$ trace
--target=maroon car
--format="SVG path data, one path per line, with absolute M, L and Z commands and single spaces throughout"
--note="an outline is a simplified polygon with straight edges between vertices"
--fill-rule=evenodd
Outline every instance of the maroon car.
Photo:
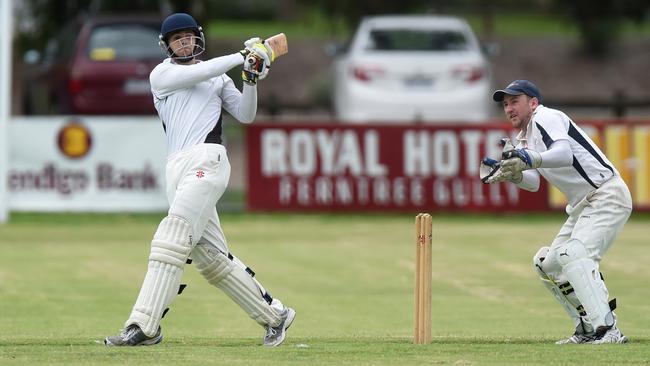
M 161 21 L 158 17 L 128 16 L 97 16 L 84 19 L 70 24 L 56 37 L 50 41 L 45 52 L 43 63 L 33 83 L 26 86 L 29 92 L 33 88 L 29 106 L 45 105 L 46 113 L 80 114 L 91 115 L 136 114 L 155 114 L 149 83 L 149 72 L 165 57 L 157 43 Z M 33 108 L 32 113 L 39 113 L 38 108 Z M 39 92 L 35 92 L 38 87 L 43 89 Z

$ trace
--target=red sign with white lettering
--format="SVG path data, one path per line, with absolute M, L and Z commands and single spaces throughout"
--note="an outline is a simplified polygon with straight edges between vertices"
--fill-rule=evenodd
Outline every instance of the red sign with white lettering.
M 247 128 L 248 162 L 248 188 L 247 201 L 249 210 L 332 211 L 539 211 L 548 209 L 546 185 L 542 184 L 538 193 L 526 192 L 509 183 L 486 185 L 481 183 L 478 173 L 480 159 L 485 156 L 497 158 L 501 155 L 500 139 L 513 133 L 506 124 L 472 125 L 411 125 L 407 126 L 385 125 L 346 126 L 329 124 L 273 125 L 255 124 Z

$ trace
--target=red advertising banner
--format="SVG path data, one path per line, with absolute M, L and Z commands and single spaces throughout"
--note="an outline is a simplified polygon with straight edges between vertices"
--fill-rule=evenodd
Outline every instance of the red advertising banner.
M 501 155 L 500 139 L 513 133 L 507 124 L 469 125 L 379 125 L 357 126 L 330 124 L 308 124 L 296 125 L 259 124 L 249 126 L 247 130 L 248 162 L 248 187 L 247 202 L 249 210 L 326 211 L 464 211 L 543 211 L 549 208 L 546 185 L 542 184 L 539 193 L 524 192 L 511 184 L 482 185 L 478 177 L 479 160 L 485 156 L 497 158 Z

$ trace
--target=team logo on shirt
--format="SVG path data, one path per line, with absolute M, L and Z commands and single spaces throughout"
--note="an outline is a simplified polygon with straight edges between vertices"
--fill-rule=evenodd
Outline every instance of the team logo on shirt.
M 200 179 L 200 178 L 204 177 L 205 174 L 204 174 L 203 170 L 199 170 L 198 172 L 197 170 L 196 177 Z

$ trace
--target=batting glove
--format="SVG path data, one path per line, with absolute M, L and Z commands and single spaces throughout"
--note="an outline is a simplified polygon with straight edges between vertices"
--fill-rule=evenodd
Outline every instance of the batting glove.
M 516 149 L 512 150 L 506 151 L 502 154 L 501 168 L 505 171 L 516 173 L 524 170 L 535 169 L 540 167 L 542 163 L 542 159 L 540 153 L 533 150 L 525 149 Z
M 268 74 L 270 67 L 273 52 L 268 50 L 266 46 L 262 43 L 258 37 L 252 38 L 245 42 L 246 48 L 240 51 L 240 53 L 244 58 L 244 69 L 242 72 L 242 77 L 244 81 L 251 85 L 255 85 L 257 81 L 265 78 Z
M 258 58 L 258 57 L 251 53 L 245 59 L 243 64 L 242 77 L 244 82 L 250 85 L 255 85 L 266 68 L 263 61 Z
M 275 53 L 268 43 L 268 42 L 264 40 L 259 37 L 254 37 L 244 42 L 245 49 L 251 51 L 249 52 L 254 52 L 265 53 L 267 57 L 263 56 L 266 61 L 267 59 L 267 66 L 271 66 L 269 64 L 275 60 Z

